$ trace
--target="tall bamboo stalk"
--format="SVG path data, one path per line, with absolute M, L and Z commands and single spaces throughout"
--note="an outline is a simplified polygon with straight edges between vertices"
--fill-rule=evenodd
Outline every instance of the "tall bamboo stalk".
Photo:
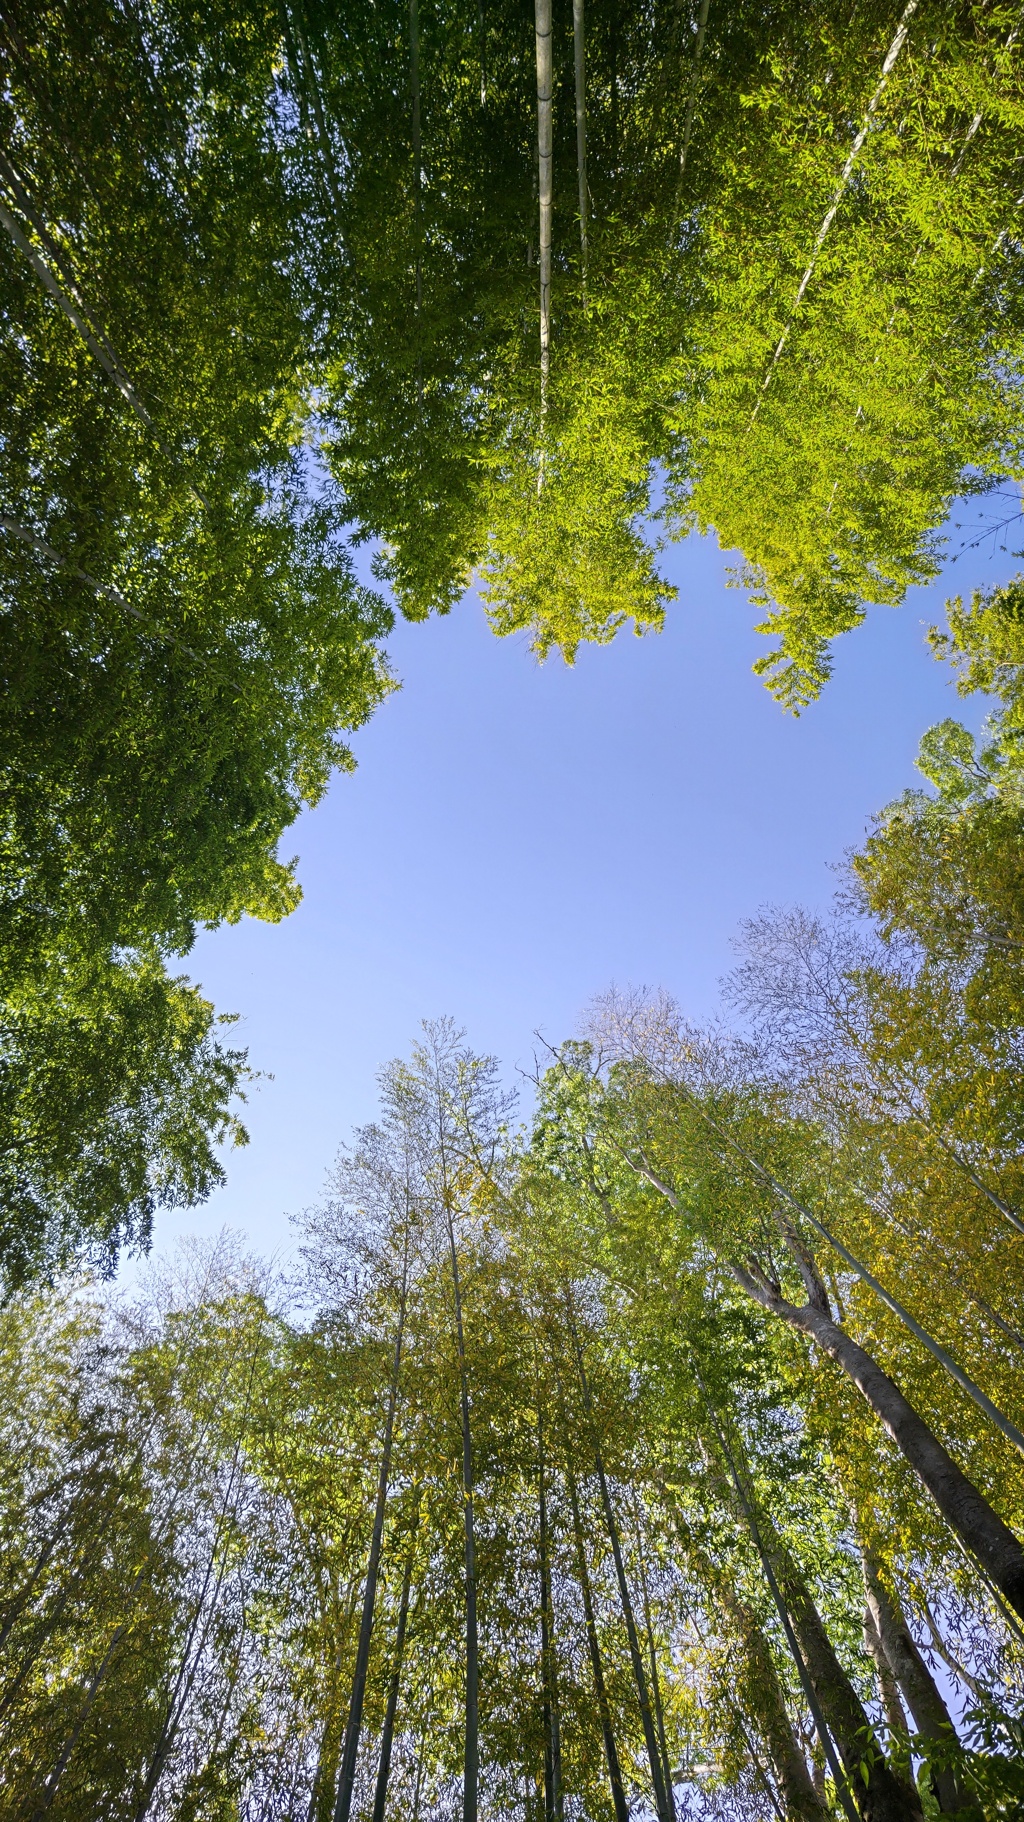
M 738 1503 L 761 1563 L 823 1750 L 848 1822 L 858 1822 L 858 1806 L 852 1790 L 873 1799 L 867 1822 L 909 1822 L 916 1815 L 873 1738 L 867 1717 L 833 1650 L 815 1606 L 788 1552 L 755 1505 L 702 1375 L 694 1365 L 695 1376 Z
M 334 1811 L 334 1822 L 348 1822 L 355 1779 L 382 1545 L 392 1454 L 395 1418 L 398 1399 L 407 1296 L 409 1259 L 409 1228 L 406 1224 L 400 1300 L 389 1388 L 389 1397 L 381 1455 L 373 1529 L 362 1608 L 359 1638 Z
M 562 1784 L 561 1744 L 555 1655 L 553 1637 L 553 1615 L 548 1524 L 543 1421 L 543 1411 L 538 1407 L 538 1503 L 540 1568 L 542 1697 L 545 1758 L 545 1822 L 561 1822 L 564 1808 Z
M 422 142 L 421 112 L 419 8 L 418 0 L 409 0 L 410 77 L 414 207 L 415 265 L 415 300 L 417 339 L 416 363 L 418 399 L 421 413 L 423 404 L 423 370 L 422 347 L 420 342 L 423 293 L 422 261 L 423 255 Z
M 446 1215 L 450 1255 L 460 1387 L 460 1409 L 463 1449 L 463 1505 L 464 1509 L 466 1658 L 463 1822 L 476 1822 L 478 1805 L 479 1747 L 479 1681 L 472 1446 L 461 1285 L 452 1213 L 448 1207 Z
M 666 1787 L 658 1737 L 628 1583 L 625 1572 L 618 1527 L 610 1494 L 594 1418 L 592 1396 L 579 1339 L 570 1313 L 570 1327 L 604 1515 L 612 1551 L 651 1774 L 655 1805 L 661 1822 L 674 1822 L 673 1810 Z
M 572 1514 L 577 1560 L 577 1568 L 583 1605 L 587 1639 L 616 1822 L 629 1822 L 629 1807 L 626 1799 L 620 1762 L 615 1740 L 600 1651 L 600 1647 L 576 1481 L 571 1467 L 567 1466 L 566 1477 Z
M 701 0 L 694 46 L 690 82 L 685 113 L 680 153 L 679 175 L 676 202 L 676 215 L 678 213 L 682 197 L 682 189 L 688 153 L 691 140 L 699 83 L 701 64 L 710 0 Z
M 547 411 L 550 365 L 551 253 L 553 198 L 552 101 L 552 29 L 551 0 L 535 0 L 535 24 L 538 130 L 537 139 L 539 218 L 540 339 L 540 399 L 542 455 L 538 478 L 538 493 L 543 485 L 543 445 L 544 423 Z
M 673 1822 L 675 1822 L 675 1807 L 670 1756 L 668 1752 L 661 1690 L 641 1521 L 634 1494 L 634 1518 L 636 1537 L 637 1557 L 640 1573 L 643 1611 L 654 1712 L 666 1794 Z
M 697 1097 L 684 1087 L 682 1091 L 695 1111 L 722 1140 L 724 1152 L 732 1151 L 752 1168 L 755 1174 L 786 1204 L 801 1215 L 929 1352 L 1020 1453 L 1024 1454 L 1024 1433 L 1001 1411 L 949 1353 L 875 1277 L 864 1263 L 829 1229 L 812 1208 L 793 1194 L 762 1162 L 702 1108 Z M 638 1162 L 622 1152 L 625 1161 L 677 1208 L 680 1202 L 671 1186 L 643 1158 Z M 755 1287 L 750 1275 L 726 1261 L 729 1270 L 751 1295 L 771 1309 L 776 1306 L 762 1294 L 764 1286 Z M 1017 1602 L 1024 1599 L 1024 1552 L 1020 1565 L 1022 1579 L 1018 1597 L 1007 1596 L 1023 1616 L 1024 1608 Z M 793 1231 L 781 1222 L 790 1250 L 794 1250 Z M 891 1424 L 880 1409 L 889 1432 L 899 1441 Z M 838 1352 L 835 1356 L 847 1371 L 851 1370 Z M 860 1389 L 871 1399 L 862 1384 Z M 806 1260 L 799 1260 L 802 1269 Z
M 581 263 L 582 298 L 584 311 L 587 307 L 588 252 L 588 228 L 589 200 L 587 178 L 585 28 L 584 0 L 573 0 L 574 91 L 575 95 L 576 137 Z
M 404 1574 L 395 1642 L 393 1664 L 379 1754 L 372 1822 L 384 1822 L 387 1800 L 394 1729 L 404 1655 L 415 1546 L 410 1543 Z

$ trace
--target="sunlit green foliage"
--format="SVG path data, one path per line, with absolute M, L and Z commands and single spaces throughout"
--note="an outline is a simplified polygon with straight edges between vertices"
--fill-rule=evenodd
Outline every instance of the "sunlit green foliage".
M 390 1383 L 398 1395 L 352 1812 L 369 1818 L 383 1776 L 389 1814 L 447 1817 L 465 1780 L 466 1590 L 458 1306 L 463 1324 L 475 1521 L 481 1814 L 614 1816 L 608 1740 L 628 1798 L 650 1811 L 655 1767 L 675 1784 L 677 1813 L 751 1817 L 1013 1817 L 1021 1795 L 1016 1750 L 1024 1692 L 1020 1629 L 857 1384 L 787 1316 L 810 1298 L 878 1361 L 1020 1535 L 1024 1495 L 1020 1458 L 920 1340 L 813 1226 L 819 1216 L 1007 1411 L 1016 1408 L 1023 1342 L 1018 1239 L 991 1195 L 996 1178 L 965 1170 L 979 1100 L 915 1116 L 898 1089 L 903 1065 L 877 1012 L 885 947 L 869 972 L 843 935 L 784 920 L 751 928 L 733 993 L 762 1034 L 733 1046 L 683 1027 L 666 1001 L 609 999 L 543 1072 L 530 1131 L 516 1132 L 493 1068 L 445 1021 L 381 1077 L 381 1117 L 341 1154 L 326 1201 L 303 1218 L 300 1268 L 286 1316 L 277 1288 L 223 1250 L 195 1254 L 132 1305 L 15 1298 L 0 1325 L 1 1370 L 30 1390 L 9 1404 L 2 1525 L 7 1636 L 0 1618 L 0 1746 L 8 1786 L 22 1802 L 49 1791 L 61 1816 L 111 1816 L 333 1815 Z M 917 1657 L 916 1684 L 896 1651 L 894 1627 Z M 132 1581 L 117 1540 L 139 1532 Z M 462 1302 L 454 1303 L 450 1230 L 454 1235 Z M 395 1383 L 394 1336 L 401 1311 L 405 1333 Z M 17 1732 L 3 1732 L 10 1694 Z

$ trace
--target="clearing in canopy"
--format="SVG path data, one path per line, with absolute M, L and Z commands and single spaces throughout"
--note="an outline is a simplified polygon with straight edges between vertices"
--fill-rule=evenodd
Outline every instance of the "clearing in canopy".
M 14 1822 L 889 1822 L 1012 1822 L 1024 1813 L 1024 746 L 1024 584 L 954 602 L 935 655 L 995 708 L 979 739 L 952 717 L 924 736 L 921 787 L 883 809 L 845 873 L 834 919 L 765 911 L 744 929 L 723 1022 L 700 1031 L 664 996 L 609 995 L 570 1039 L 545 1052 L 518 1110 L 496 1065 L 442 1020 L 381 1077 L 380 1115 L 343 1150 L 287 1283 L 226 1247 L 193 1250 L 130 1297 L 103 1290 L 123 1249 L 146 1250 L 158 1207 L 200 1203 L 223 1177 L 222 1146 L 241 1142 L 247 1057 L 181 968 L 198 930 L 249 916 L 279 920 L 299 902 L 287 831 L 353 761 L 348 740 L 395 686 L 384 647 L 395 618 L 448 612 L 474 580 L 496 634 L 526 632 L 541 656 L 664 624 L 666 542 L 713 529 L 769 641 L 757 667 L 783 707 L 798 713 L 827 684 L 836 637 L 939 571 L 952 503 L 975 495 L 994 535 L 1017 524 L 1024 467 L 1024 14 L 1006 0 L 514 0 L 237 0 L 0 0 L 0 673 L 0 1815 Z

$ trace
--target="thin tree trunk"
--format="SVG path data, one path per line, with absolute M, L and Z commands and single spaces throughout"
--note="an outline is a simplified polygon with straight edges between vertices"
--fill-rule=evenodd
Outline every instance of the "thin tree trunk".
M 1024 1433 L 1004 1415 L 953 1358 L 873 1276 L 857 1257 L 835 1238 L 818 1218 L 812 1215 L 810 1219 L 815 1228 L 909 1330 L 933 1355 L 951 1378 L 965 1390 L 984 1415 L 999 1429 L 1020 1453 L 1024 1455 Z M 827 1301 L 814 1260 L 791 1224 L 777 1214 L 777 1222 L 808 1286 L 812 1302 L 820 1288 L 820 1299 L 827 1309 Z
M 145 1822 L 177 1736 L 187 1701 L 195 1682 L 209 1630 L 216 1613 L 227 1562 L 225 1557 L 216 1579 L 210 1608 L 199 1636 L 199 1643 L 189 1663 L 200 1615 L 215 1557 L 212 1556 L 200 1597 L 186 1639 L 177 1676 L 166 1708 L 157 1742 L 145 1775 L 142 1791 L 135 1811 L 134 1822 Z
M 0 149 L 0 176 L 23 215 L 35 230 L 44 252 L 74 300 L 89 320 L 90 326 L 116 367 L 124 374 L 123 365 L 111 340 L 99 312 L 86 306 L 72 260 L 48 227 L 43 213 L 26 184 L 4 152 Z
M 0 1657 L 5 1650 L 12 1631 L 20 1616 L 31 1600 L 36 1586 L 65 1530 L 68 1520 L 48 1535 L 25 1582 L 4 1608 L 2 1625 L 0 1625 Z
M 62 1615 L 84 1580 L 84 1572 L 81 1571 L 66 1584 L 46 1617 L 44 1629 L 36 1634 L 26 1651 L 22 1653 L 15 1672 L 4 1686 L 0 1704 L 0 1721 L 2 1721 L 15 1701 L 49 1639 L 53 1636 Z M 102 1532 L 96 1547 L 87 1554 L 84 1565 L 89 1569 L 102 1551 Z
M 66 1736 L 52 1771 L 45 1781 L 39 1802 L 31 1813 L 31 1822 L 46 1813 L 52 1804 L 59 1784 L 92 1709 L 99 1689 L 121 1640 L 129 1630 L 131 1619 L 125 1619 L 115 1628 L 103 1657 L 89 1681 L 84 1699 L 70 1733 Z M 135 1574 L 128 1592 L 128 1603 L 132 1601 L 144 1579 L 148 1561 L 144 1561 Z
M 194 1679 L 196 1665 L 186 1679 L 187 1655 L 191 1648 L 203 1602 L 214 1571 L 221 1526 L 234 1487 L 241 1449 L 247 1426 L 264 1318 L 260 1317 L 254 1344 L 241 1423 L 236 1439 L 227 1487 L 216 1524 L 214 1543 L 196 1609 L 189 1629 L 170 1704 L 164 1718 L 154 1757 L 149 1766 L 137 1815 L 143 1818 L 151 1802 L 177 1726 L 175 1712 L 182 1681 L 188 1693 Z M 114 1633 L 104 1656 L 88 1685 L 86 1696 L 70 1735 L 66 1739 L 53 1771 L 45 1784 L 43 1796 L 33 1815 L 33 1822 L 50 1808 L 58 1786 L 94 1704 L 101 1684 L 109 1669 L 117 1645 L 132 1623 L 130 1617 L 123 1620 Z M 153 1552 L 152 1547 L 145 1556 L 130 1585 L 127 1600 L 131 1603 L 144 1581 Z M 215 1613 L 226 1565 L 225 1560 L 216 1579 L 212 1607 Z M 201 1635 L 200 1652 L 213 1616 L 211 1612 Z
M 28 238 L 17 220 L 0 201 L 0 223 L 28 260 L 37 277 L 81 336 L 90 352 L 111 379 L 137 419 L 151 435 L 156 446 L 167 460 L 182 467 L 181 461 L 162 440 L 152 417 L 126 373 L 123 364 L 94 307 L 88 305 L 74 276 L 66 277 L 69 268 L 57 243 L 53 240 L 14 168 L 0 151 L 0 173 L 10 196 L 35 228 L 43 246 L 64 282 L 59 282 L 51 267 Z M 190 492 L 200 505 L 208 508 L 209 502 L 187 473 L 185 479 Z
M 411 1822 L 419 1822 L 421 1798 L 425 1766 L 424 1754 L 421 1749 L 417 1762 L 417 1770 Z
M 741 1609 L 736 1621 L 747 1626 L 742 1634 L 745 1657 L 745 1677 L 747 1701 L 759 1725 L 784 1797 L 787 1815 L 794 1822 L 826 1822 L 826 1811 L 814 1788 L 804 1757 L 796 1741 L 786 1708 L 781 1686 L 767 1640 L 750 1615 L 745 1615 Z
M 295 89 L 301 123 L 307 142 L 314 143 L 316 139 L 316 131 L 310 115 L 309 102 L 304 77 L 287 7 L 285 0 L 280 1 L 279 14 L 283 36 L 286 68 L 290 70 Z
M 908 1223 L 897 1216 L 891 1208 L 884 1208 L 885 1218 L 910 1240 L 915 1248 L 914 1258 L 939 1269 L 943 1279 L 955 1285 L 966 1299 L 980 1311 L 985 1320 L 995 1325 L 1004 1336 L 1024 1351 L 1024 1336 L 1001 1316 L 963 1277 L 951 1264 L 948 1253 L 933 1244 L 927 1235 L 913 1229 Z
M 53 1802 L 58 1786 L 91 1712 L 100 1686 L 107 1671 L 117 1646 L 128 1629 L 129 1623 L 126 1619 L 115 1631 L 104 1655 L 91 1678 L 85 1698 L 72 1729 L 63 1744 L 52 1772 L 46 1782 L 40 1799 L 32 1813 L 32 1822 L 47 1813 Z
M 384 1822 L 387 1799 L 394 1729 L 400 1686 L 405 1644 L 413 1564 L 413 1549 L 411 1544 L 405 1568 L 394 1651 L 394 1659 L 381 1740 L 374 1800 L 372 1822 Z
M 722 1567 L 688 1537 L 664 1481 L 660 1477 L 661 1497 L 682 1546 L 720 1602 L 732 1625 L 732 1632 L 742 1644 L 746 1667 L 743 1682 L 748 1706 L 767 1746 L 791 1822 L 827 1822 L 827 1812 L 809 1774 L 787 1710 L 771 1648 L 748 1606 L 738 1596 Z
M 789 1303 L 768 1279 L 732 1264 L 732 1273 L 752 1298 L 818 1343 L 843 1369 L 868 1402 L 936 1502 L 950 1526 L 987 1573 L 1017 1615 L 1024 1617 L 1024 1548 L 950 1456 L 936 1436 L 874 1359 L 835 1322 L 829 1310 L 816 1298 L 800 1308 Z
M 742 1715 L 736 1704 L 731 1703 L 749 1758 L 750 1763 L 757 1776 L 774 1813 L 779 1818 L 779 1822 L 790 1822 L 780 1803 L 779 1795 L 762 1761 Z M 797 1813 L 792 1819 L 792 1822 L 803 1822 Z
M 228 1485 L 215 1529 L 213 1542 L 202 1585 L 182 1649 L 177 1673 L 165 1711 L 160 1732 L 144 1779 L 142 1792 L 135 1813 L 134 1822 L 144 1822 L 148 1813 L 177 1735 L 186 1705 L 197 1676 L 209 1631 L 217 1614 L 221 1590 L 228 1565 L 228 1552 L 224 1551 L 218 1571 L 217 1556 L 238 1466 L 243 1429 L 236 1442 Z M 247 1421 L 252 1382 L 251 1373 L 243 1422 Z M 206 1603 L 211 1580 L 213 1584 L 212 1598 Z M 205 1623 L 200 1624 L 206 1605 Z
M 932 1738 L 948 1737 L 953 1725 L 947 1707 L 910 1633 L 899 1607 L 882 1582 L 878 1565 L 869 1552 L 862 1555 L 868 1609 L 887 1662 L 897 1680 L 918 1732 Z
M 538 158 L 540 322 L 540 368 L 541 464 L 538 475 L 538 493 L 543 483 L 543 450 L 544 422 L 547 410 L 550 367 L 550 322 L 553 167 L 552 132 L 552 31 L 551 0 L 535 0 L 535 31 L 538 121 L 537 147 Z
M 644 1594 L 644 1612 L 651 1680 L 651 1686 L 655 1720 L 660 1753 L 666 1803 L 671 1822 L 675 1822 L 675 1803 L 671 1763 L 667 1745 L 658 1665 L 649 1604 L 645 1587 Z
M 694 46 L 691 76 L 686 108 L 680 152 L 679 174 L 676 201 L 676 216 L 679 211 L 688 153 L 691 139 L 699 82 L 700 71 L 710 0 L 701 0 L 697 30 Z
M 897 1756 L 904 1761 L 908 1759 L 908 1729 L 896 1679 L 879 1637 L 870 1605 L 866 1603 L 863 1626 L 865 1647 L 874 1662 L 882 1705 L 890 1732 L 890 1756 Z
M 879 1572 L 879 1564 L 870 1551 L 861 1549 L 868 1610 L 884 1656 L 897 1681 L 918 1733 L 926 1738 L 948 1746 L 957 1736 L 948 1708 L 910 1632 L 898 1603 L 886 1587 Z M 931 1776 L 940 1811 L 952 1813 L 966 1806 L 970 1800 L 954 1769 L 932 1769 Z
M 784 1796 L 787 1814 L 795 1822 L 826 1822 L 826 1812 L 815 1790 L 803 1755 L 796 1742 L 768 1641 L 752 1615 L 725 1580 L 721 1578 L 717 1589 L 731 1620 L 744 1652 L 744 1690 L 748 1706 L 759 1725 Z
M 553 1639 L 553 1611 L 549 1551 L 543 1424 L 542 1412 L 538 1408 L 538 1490 L 541 1615 L 541 1653 L 543 1722 L 545 1757 L 545 1806 L 546 1822 L 560 1822 L 564 1811 L 562 1784 L 561 1746 L 555 1655 Z
M 128 601 L 115 585 L 101 582 L 41 538 L 34 530 L 8 514 L 0 513 L 0 530 L 5 530 L 33 549 L 38 555 L 64 569 L 85 585 L 99 598 L 108 598 L 139 624 L 147 635 L 173 646 L 201 666 L 209 666 L 209 662 L 169 632 L 143 614 Z
M 661 1822 L 673 1822 L 673 1814 L 665 1788 L 659 1745 L 630 1594 L 622 1557 L 618 1527 L 611 1500 L 593 1414 L 593 1404 L 581 1348 L 573 1325 L 572 1335 L 604 1514 L 612 1551 L 651 1774 L 655 1805 Z
M 423 244 L 422 221 L 423 210 L 422 189 L 422 139 L 421 120 L 419 14 L 418 0 L 409 0 L 410 69 L 414 202 L 415 265 L 415 297 L 417 336 L 416 370 L 418 399 L 421 415 L 423 404 L 423 368 L 422 347 L 420 343 L 423 290 L 422 273 L 422 250 Z
M 849 1822 L 855 1822 L 858 1811 L 866 1822 L 922 1822 L 915 1792 L 903 1787 L 894 1777 L 878 1747 L 860 1702 L 837 1658 L 802 1576 L 770 1523 L 757 1513 L 745 1486 L 746 1466 L 742 1476 L 697 1365 L 694 1372 L 735 1490 L 737 1501 L 760 1559 L 809 1706 L 820 1743 Z
M 300 53 L 299 64 L 300 81 L 304 83 L 314 111 L 324 177 L 339 229 L 342 224 L 341 200 L 336 181 L 334 150 L 328 128 L 317 74 L 302 16 L 301 0 L 294 7 L 294 25 Z
M 874 115 L 892 69 L 906 40 L 910 20 L 917 7 L 918 0 L 908 0 L 884 61 L 879 81 L 871 98 L 862 124 L 855 138 L 830 204 L 817 233 L 812 250 L 780 337 L 759 390 L 748 427 L 752 427 L 787 342 L 798 310 L 813 275 L 825 240 L 837 213 L 871 127 Z
M 221 1546 L 241 1464 L 242 1445 L 248 1431 L 263 1322 L 261 1317 L 254 1342 L 240 1424 L 235 1440 L 227 1483 L 215 1522 L 213 1539 L 202 1583 L 181 1651 L 176 1675 L 164 1713 L 160 1731 L 144 1777 L 142 1791 L 135 1811 L 134 1822 L 145 1822 L 178 1732 L 201 1662 L 207 1638 L 218 1611 L 221 1591 L 229 1560 L 229 1552 Z M 222 1555 L 219 1569 L 217 1565 L 218 1552 Z M 206 1600 L 212 1584 L 212 1597 Z
M 422 164 L 422 140 L 420 74 L 419 60 L 420 48 L 418 0 L 409 0 L 410 62 L 411 126 L 415 204 L 417 221 L 421 212 Z
M 617 178 L 619 172 L 619 104 L 618 39 L 618 0 L 612 0 L 610 12 L 610 75 L 611 103 L 612 175 Z
M 667 1747 L 663 1708 L 645 1556 L 642 1529 L 639 1512 L 634 1501 L 634 1521 L 636 1533 L 637 1560 L 639 1565 L 645 1630 L 650 1670 L 653 1704 L 665 1791 L 672 1822 L 675 1822 L 675 1806 L 671 1762 Z
M 573 0 L 574 91 L 575 97 L 576 139 L 581 260 L 582 300 L 585 313 L 587 306 L 588 250 L 588 207 L 586 109 L 586 80 L 584 0 Z
M 116 351 L 100 324 L 96 311 L 87 305 L 75 280 L 70 274 L 60 249 L 52 239 L 13 167 L 0 150 L 0 175 L 16 205 L 20 206 L 39 236 L 52 264 L 48 264 L 28 239 L 15 218 L 0 204 L 0 219 L 11 238 L 28 259 L 36 275 L 80 334 L 94 357 L 109 375 L 136 416 L 150 433 L 154 433 L 153 420 L 128 378 Z M 53 270 L 54 265 L 64 282 L 60 283 Z
M 601 1725 L 616 1822 L 629 1822 L 629 1808 L 626 1798 L 603 1672 L 590 1577 L 586 1559 L 585 1543 L 576 1482 L 571 1467 L 567 1466 L 566 1477 L 572 1513 L 579 1575 L 589 1652 Z
M 979 1701 L 985 1700 L 985 1693 L 982 1685 L 950 1651 L 937 1625 L 927 1601 L 923 1599 L 921 1603 L 924 1617 L 932 1642 L 933 1647 L 955 1678 L 961 1680 L 964 1684 Z
M 886 1092 L 894 1092 L 903 1107 L 979 1191 L 1019 1233 L 1024 1233 L 1024 1221 L 1010 1204 L 980 1178 L 969 1161 L 943 1133 L 920 1104 L 914 1085 L 896 1070 L 892 1071 L 878 1061 L 843 1005 L 825 988 L 825 998 L 830 1012 L 851 1046 L 868 1064 L 869 1068 Z M 823 984 L 812 972 L 815 986 L 821 988 Z M 863 408 L 858 407 L 858 418 Z
M 339 1727 L 339 1733 L 336 1752 L 334 1733 L 335 1708 L 334 1697 L 341 1675 L 342 1646 L 340 1616 L 335 1612 L 335 1633 L 333 1677 L 330 1687 L 331 1698 L 323 1723 L 305 1822 L 314 1822 L 333 1805 L 338 1763 L 343 1742 L 343 1727 Z M 320 1801 L 322 1792 L 328 1793 L 324 1802 Z
M 478 1644 L 472 1454 L 470 1411 L 461 1290 L 453 1221 L 450 1209 L 447 1213 L 460 1384 L 460 1404 L 463 1450 L 463 1484 L 465 1556 L 466 1668 L 463 1822 L 476 1822 L 478 1801 L 479 1748 L 478 1741 Z
M 845 1770 L 865 1822 L 921 1822 L 921 1809 L 912 1788 L 901 1780 L 889 1766 L 871 1728 L 871 1724 L 849 1678 L 838 1659 L 809 1590 L 782 1540 L 762 1523 L 762 1528 L 809 1674 L 837 1744 Z M 862 1767 L 868 1768 L 866 1783 Z
M 393 1354 L 388 1403 L 378 1482 L 375 1512 L 353 1681 L 334 1811 L 334 1822 L 348 1822 L 355 1779 L 381 1554 L 399 1386 L 408 1282 L 409 1236 L 406 1229 L 400 1302 Z

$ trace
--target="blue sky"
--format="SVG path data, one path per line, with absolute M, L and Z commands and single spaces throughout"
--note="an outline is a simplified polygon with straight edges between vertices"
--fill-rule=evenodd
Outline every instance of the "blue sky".
M 228 1155 L 229 1184 L 200 1209 L 161 1215 L 154 1236 L 159 1247 L 181 1234 L 240 1229 L 260 1252 L 286 1256 L 294 1242 L 286 1216 L 316 1200 L 339 1142 L 375 1112 L 375 1071 L 410 1045 L 424 1016 L 454 1015 L 476 1048 L 499 1054 L 510 1078 L 532 1055 L 536 1028 L 553 1041 L 569 1033 L 586 1001 L 613 982 L 667 986 L 695 1018 L 713 1012 L 738 920 L 770 901 L 826 905 L 835 883 L 828 866 L 861 837 L 872 812 L 915 779 L 912 762 L 922 730 L 948 713 L 978 721 L 979 709 L 962 705 L 923 640 L 949 592 L 1002 580 L 1020 566 L 990 542 L 962 556 L 944 581 L 912 593 L 901 610 L 874 610 L 864 627 L 838 642 L 835 675 L 821 699 L 797 721 L 783 714 L 750 670 L 764 646 L 743 591 L 725 587 L 729 561 L 710 540 L 691 539 L 667 552 L 666 571 L 681 590 L 663 635 L 584 650 L 571 670 L 556 658 L 539 667 L 524 641 L 495 639 L 472 595 L 446 620 L 397 627 L 389 651 L 403 687 L 355 739 L 358 772 L 336 780 L 325 802 L 292 829 L 282 851 L 299 854 L 304 903 L 282 926 L 247 923 L 201 935 L 186 966 L 220 1010 L 242 1015 L 233 1034 L 268 1077 L 253 1088 L 247 1112 L 251 1146 Z

